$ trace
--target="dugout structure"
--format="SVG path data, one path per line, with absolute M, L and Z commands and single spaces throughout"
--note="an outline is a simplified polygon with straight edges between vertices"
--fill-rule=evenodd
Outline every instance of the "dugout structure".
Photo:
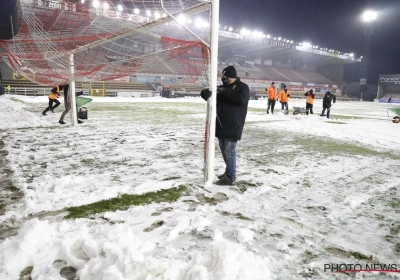
M 376 101 L 380 102 L 384 102 L 387 103 L 390 97 L 391 99 L 391 103 L 400 103 L 400 74 L 381 74 L 380 76 L 379 74 L 378 88 L 377 97 Z

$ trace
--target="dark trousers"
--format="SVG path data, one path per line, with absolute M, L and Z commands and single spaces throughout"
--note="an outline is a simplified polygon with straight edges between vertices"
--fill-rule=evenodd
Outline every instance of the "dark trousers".
M 49 104 L 47 108 L 43 111 L 44 114 L 48 112 L 50 110 L 52 111 L 60 105 L 60 102 L 56 99 L 50 99 L 49 97 L 49 101 L 48 105 Z M 53 107 L 53 103 L 57 104 Z
M 269 109 L 271 108 L 271 112 L 273 113 L 274 112 L 274 108 L 275 106 L 276 100 L 272 100 L 268 99 L 268 104 L 267 113 L 269 113 Z
M 306 111 L 307 109 L 306 115 L 310 114 L 308 113 L 313 114 L 313 104 L 306 103 Z
M 322 111 L 321 116 L 324 116 L 325 110 L 327 110 L 327 115 L 326 113 L 327 118 L 329 118 L 330 112 L 330 108 L 328 108 L 324 107 Z
M 286 102 L 281 102 L 281 110 L 288 110 L 288 103 Z

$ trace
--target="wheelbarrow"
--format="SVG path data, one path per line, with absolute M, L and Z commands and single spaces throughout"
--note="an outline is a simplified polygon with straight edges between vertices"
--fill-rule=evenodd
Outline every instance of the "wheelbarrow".
M 77 96 L 76 99 L 76 103 L 78 108 L 78 118 L 83 119 L 88 119 L 88 110 L 90 109 L 91 105 L 92 98 L 87 97 Z M 87 106 L 84 106 L 85 105 Z
M 293 107 L 294 110 L 293 115 L 304 114 L 308 113 L 307 112 L 307 110 L 303 107 Z

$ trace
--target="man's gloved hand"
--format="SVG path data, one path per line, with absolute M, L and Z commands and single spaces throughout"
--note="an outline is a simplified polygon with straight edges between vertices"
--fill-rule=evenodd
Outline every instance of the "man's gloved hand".
M 224 91 L 225 90 L 224 87 L 218 87 L 217 89 L 217 93 L 220 94 L 222 94 Z
M 201 91 L 201 95 L 204 99 L 208 100 L 207 99 L 211 97 L 212 93 L 209 89 L 204 89 Z

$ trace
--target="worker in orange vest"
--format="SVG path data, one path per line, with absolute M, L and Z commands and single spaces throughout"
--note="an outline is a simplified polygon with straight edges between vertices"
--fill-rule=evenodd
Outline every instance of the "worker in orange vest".
M 306 115 L 311 114 L 313 114 L 313 103 L 315 98 L 315 94 L 314 94 L 312 89 L 310 90 L 304 94 L 306 97 L 306 111 L 307 109 Z
M 281 112 L 285 114 L 288 114 L 288 102 L 290 95 L 290 91 L 288 90 L 286 85 L 284 85 L 282 90 L 280 91 L 279 100 L 281 104 Z
M 60 96 L 60 92 L 63 88 L 63 86 L 55 86 L 51 91 L 48 97 L 49 99 L 48 107 L 42 112 L 42 115 L 46 115 L 46 114 L 49 110 L 54 113 L 54 109 L 58 107 L 60 104 L 60 102 L 56 99 Z M 53 108 L 53 103 L 57 103 L 56 104 Z
M 269 88 L 267 89 L 266 90 L 268 97 L 268 103 L 267 114 L 269 114 L 269 110 L 271 107 L 271 111 L 272 115 L 274 113 L 274 109 L 276 101 L 278 98 L 277 90 L 275 86 L 275 82 L 272 82 Z

